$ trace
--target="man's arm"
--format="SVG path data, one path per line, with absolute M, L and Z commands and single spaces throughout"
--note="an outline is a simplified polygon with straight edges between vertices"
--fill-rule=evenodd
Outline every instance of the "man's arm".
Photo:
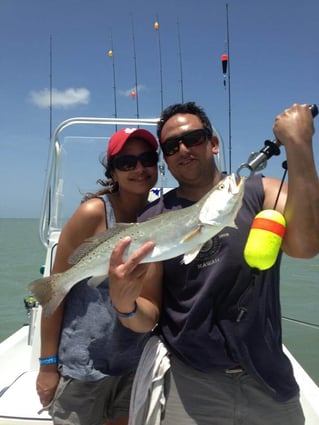
M 285 148 L 288 166 L 288 185 L 284 185 L 276 208 L 284 214 L 287 224 L 286 232 L 283 240 L 282 249 L 287 255 L 300 258 L 310 258 L 319 253 L 319 181 L 315 165 L 312 142 L 312 137 L 314 132 L 313 119 L 310 111 L 307 105 L 294 105 L 277 116 L 274 125 L 274 134 Z M 279 189 L 279 181 L 274 179 L 264 179 L 265 199 L 264 208 L 272 208 Z

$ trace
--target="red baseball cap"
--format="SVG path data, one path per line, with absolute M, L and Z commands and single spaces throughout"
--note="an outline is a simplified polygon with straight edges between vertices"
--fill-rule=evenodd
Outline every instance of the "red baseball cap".
M 134 137 L 142 139 L 149 143 L 156 151 L 158 148 L 158 144 L 156 139 L 152 133 L 147 130 L 143 129 L 129 128 L 125 128 L 118 131 L 112 135 L 109 141 L 107 149 L 107 161 L 114 155 L 118 154 L 128 140 Z

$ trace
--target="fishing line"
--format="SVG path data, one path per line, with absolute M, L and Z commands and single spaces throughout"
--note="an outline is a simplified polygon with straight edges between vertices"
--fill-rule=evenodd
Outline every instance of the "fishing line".
M 280 185 L 276 199 L 274 205 L 273 210 L 275 210 L 277 205 L 280 194 L 285 180 L 288 168 L 287 161 L 285 160 L 282 164 L 282 166 L 284 169 L 283 177 L 282 177 Z
M 257 277 L 260 273 L 268 269 L 274 265 L 277 260 L 280 247 L 285 230 L 286 224 L 284 217 L 276 211 L 276 209 L 286 176 L 288 167 L 286 160 L 282 164 L 284 171 L 275 201 L 273 210 L 265 210 L 257 214 L 253 221 L 244 250 L 244 257 L 247 263 L 251 268 L 249 285 L 237 302 L 238 314 L 236 321 L 240 322 L 243 317 L 248 311 L 248 306 L 242 306 L 242 297 L 249 288 L 254 288 Z M 243 169 L 247 169 L 251 172 L 248 178 L 253 176 L 255 171 L 259 171 L 265 168 L 268 159 L 274 155 L 279 155 L 281 143 L 278 139 L 273 140 L 266 140 L 264 143 L 264 148 L 257 153 L 253 153 L 249 156 L 248 161 L 240 166 L 235 174 L 241 178 L 240 173 Z M 309 105 L 309 109 L 313 117 L 318 116 L 318 108 L 316 104 Z M 254 305 L 254 300 L 251 304 Z
M 315 329 L 319 329 L 319 325 L 309 322 L 299 320 L 285 316 L 282 316 L 282 319 L 293 322 L 309 327 L 311 327 Z
M 319 329 L 319 325 L 309 322 L 299 320 L 291 318 L 286 316 L 282 316 L 282 319 L 299 324 L 303 326 L 310 327 L 315 329 Z M 278 201 L 284 182 L 287 172 L 288 168 L 286 159 L 282 164 L 282 166 L 284 169 L 283 177 L 282 177 L 280 185 L 276 199 L 274 205 L 273 209 L 275 210 L 277 205 Z

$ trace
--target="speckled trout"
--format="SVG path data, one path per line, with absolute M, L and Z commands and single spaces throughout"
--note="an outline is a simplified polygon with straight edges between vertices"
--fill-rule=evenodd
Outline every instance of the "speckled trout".
M 128 236 L 132 239 L 123 257 L 124 261 L 147 241 L 152 241 L 156 244 L 153 249 L 142 261 L 143 263 L 167 260 L 178 256 L 183 255 L 182 263 L 188 264 L 196 257 L 203 245 L 226 226 L 236 228 L 235 221 L 236 216 L 241 206 L 244 192 L 244 178 L 239 178 L 232 174 L 227 176 L 216 185 L 201 199 L 196 203 L 188 207 L 159 215 L 144 222 L 138 223 L 119 225 L 89 239 L 79 246 L 69 259 L 69 263 L 74 265 L 62 273 L 57 273 L 47 277 L 35 280 L 28 286 L 43 308 L 43 312 L 47 315 L 51 314 L 57 307 L 74 285 L 87 278 L 89 286 L 97 286 L 108 276 L 109 260 L 113 249 L 120 239 Z

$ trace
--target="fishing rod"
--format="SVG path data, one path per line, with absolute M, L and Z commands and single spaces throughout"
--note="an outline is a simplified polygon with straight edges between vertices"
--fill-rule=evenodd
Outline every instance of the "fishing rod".
M 108 52 L 108 56 L 112 59 L 112 63 L 113 79 L 113 91 L 114 111 L 114 116 L 116 119 L 118 115 L 117 112 L 117 104 L 116 85 L 116 81 L 115 62 L 114 52 L 113 41 L 112 31 L 111 29 L 110 38 L 110 42 L 111 48 Z M 115 131 L 117 131 L 117 124 L 115 124 Z
M 53 99 L 52 94 L 53 90 L 52 81 L 53 80 L 52 73 L 52 67 L 53 69 L 52 62 L 52 35 L 50 35 L 49 46 L 49 144 L 51 143 L 52 139 L 52 109 Z M 47 225 L 49 226 L 51 219 L 51 207 L 52 209 L 51 202 L 51 186 L 49 190 L 48 208 L 48 212 Z
M 232 115 L 231 100 L 231 71 L 230 66 L 231 68 L 230 59 L 230 48 L 229 27 L 228 4 L 227 2 L 226 4 L 226 43 L 227 59 L 227 63 L 228 71 L 227 69 L 228 87 L 228 140 L 229 162 L 229 171 L 231 174 L 232 166 L 232 120 L 231 113 Z
M 137 74 L 137 65 L 136 52 L 135 33 L 134 27 L 133 16 L 131 16 L 132 34 L 133 55 L 134 65 L 135 85 L 136 108 L 136 117 L 139 118 L 139 92 Z M 134 93 L 133 91 L 132 94 Z
M 161 107 L 161 111 L 163 111 L 163 85 L 162 58 L 161 38 L 160 35 L 160 26 L 159 21 L 157 16 L 155 23 L 154 24 L 154 28 L 156 31 L 158 39 L 158 45 L 159 63 L 160 83 L 160 97 Z
M 256 171 L 259 171 L 265 168 L 267 164 L 267 160 L 273 156 L 277 156 L 280 154 L 280 150 L 281 142 L 276 139 L 272 140 L 266 140 L 264 143 L 265 147 L 257 153 L 255 152 L 251 153 L 246 162 L 240 165 L 236 172 L 239 177 L 241 171 L 244 169 L 249 169 L 250 173 L 248 177 L 252 177 Z M 315 103 L 309 106 L 309 108 L 314 119 L 318 114 L 318 107 Z
M 183 72 L 182 53 L 181 44 L 180 27 L 178 19 L 177 22 L 177 34 L 178 48 L 179 60 L 180 76 L 181 94 L 181 102 L 184 103 L 184 97 L 183 78 Z
M 319 329 L 319 325 L 315 323 L 299 320 L 290 317 L 284 316 L 282 316 L 282 320 L 283 319 L 287 321 L 293 322 L 304 326 L 313 328 L 318 330 Z
M 162 58 L 161 38 L 160 33 L 160 25 L 159 21 L 158 16 L 156 16 L 156 20 L 154 24 L 154 28 L 157 34 L 158 44 L 159 65 L 160 85 L 160 98 L 161 110 L 162 112 L 164 108 L 163 91 L 163 79 Z M 163 188 L 165 184 L 165 164 L 163 156 L 160 158 L 162 158 L 160 162 L 159 163 L 159 171 L 161 178 L 161 183 L 162 181 L 160 195 L 162 198 L 163 194 Z

